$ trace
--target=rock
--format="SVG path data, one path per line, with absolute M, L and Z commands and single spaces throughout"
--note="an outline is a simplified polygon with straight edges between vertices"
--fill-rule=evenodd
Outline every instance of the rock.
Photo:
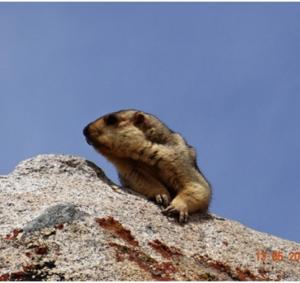
M 193 215 L 187 225 L 179 225 L 175 219 L 164 216 L 161 212 L 161 208 L 143 197 L 120 188 L 107 179 L 101 170 L 94 164 L 79 157 L 62 155 L 41 155 L 34 158 L 21 162 L 9 176 L 0 176 L 0 280 L 78 280 L 111 280 L 262 280 L 300 280 L 300 244 L 253 230 L 234 221 L 225 219 L 212 214 L 207 216 Z
M 34 219 L 26 225 L 22 230 L 26 233 L 31 232 L 43 229 L 43 228 L 72 222 L 75 220 L 79 219 L 85 215 L 87 214 L 77 209 L 75 205 L 71 204 L 57 204 L 46 209 L 41 215 Z

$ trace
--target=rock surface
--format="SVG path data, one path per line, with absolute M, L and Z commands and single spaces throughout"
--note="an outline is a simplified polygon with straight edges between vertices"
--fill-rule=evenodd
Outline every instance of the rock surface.
M 79 157 L 62 155 L 41 155 L 34 158 L 21 162 L 9 176 L 0 176 L 0 280 L 223 280 L 300 280 L 300 244 L 255 231 L 236 222 L 211 215 L 205 216 L 193 215 L 187 225 L 179 225 L 175 219 L 164 216 L 158 206 L 143 197 L 120 188 L 109 181 L 97 166 Z

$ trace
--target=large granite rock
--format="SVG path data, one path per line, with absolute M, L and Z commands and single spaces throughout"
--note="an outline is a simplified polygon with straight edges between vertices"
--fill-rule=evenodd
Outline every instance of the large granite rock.
M 164 216 L 158 206 L 141 196 L 119 188 L 106 178 L 101 169 L 90 162 L 75 156 L 53 155 L 41 155 L 34 158 L 21 162 L 9 176 L 0 176 L 0 280 L 300 280 L 300 244 L 288 241 L 250 229 L 237 222 L 211 215 L 205 216 L 193 215 L 187 225 L 179 225 L 175 219 Z

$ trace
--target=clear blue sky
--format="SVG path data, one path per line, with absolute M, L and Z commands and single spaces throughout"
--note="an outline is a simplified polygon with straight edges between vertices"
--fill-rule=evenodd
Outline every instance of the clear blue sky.
M 172 129 L 181 133 L 197 149 L 199 166 L 213 185 L 214 195 L 211 211 L 222 216 L 237 220 L 250 227 L 288 239 L 300 242 L 300 182 L 299 173 L 300 137 L 300 3 L 267 4 L 263 3 L 217 3 L 130 3 L 76 3 L 0 3 L 0 102 L 1 144 L 0 175 L 9 174 L 20 160 L 44 153 L 59 153 L 80 155 L 98 164 L 113 180 L 117 180 L 113 167 L 87 145 L 82 134 L 82 129 L 87 123 L 108 112 L 129 108 L 137 108 L 157 115 Z

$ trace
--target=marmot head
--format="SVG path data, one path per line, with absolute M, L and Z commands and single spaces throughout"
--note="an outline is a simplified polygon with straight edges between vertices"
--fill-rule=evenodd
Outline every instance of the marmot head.
M 147 138 L 147 133 L 153 128 L 151 115 L 137 110 L 123 110 L 121 111 L 115 112 L 105 115 L 90 123 L 84 128 L 83 133 L 88 143 L 93 146 L 96 150 L 105 155 L 113 153 L 115 148 L 126 148 L 126 144 L 134 142 L 146 140 Z

